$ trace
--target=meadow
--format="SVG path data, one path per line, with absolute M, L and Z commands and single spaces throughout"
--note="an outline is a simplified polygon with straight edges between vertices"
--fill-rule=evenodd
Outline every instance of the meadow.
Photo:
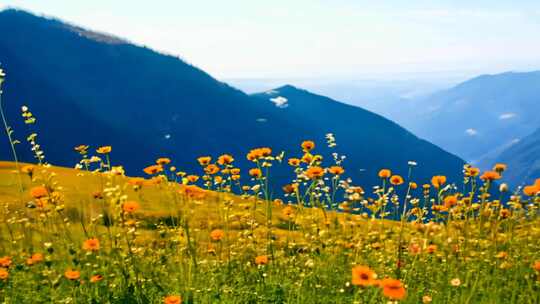
M 317 143 L 307 140 L 299 144 L 297 155 L 286 155 L 267 147 L 255 148 L 243 155 L 200 155 L 200 172 L 181 172 L 172 159 L 161 157 L 152 164 L 141 164 L 141 177 L 127 177 L 120 163 L 113 162 L 114 147 L 76 146 L 73 152 L 81 156 L 75 169 L 56 167 L 47 163 L 36 134 L 28 134 L 27 140 L 35 156 L 36 164 L 19 163 L 16 152 L 19 145 L 11 136 L 11 130 L 4 120 L 15 161 L 0 163 L 0 303 L 418 303 L 540 303 L 540 179 L 524 188 L 510 189 L 504 182 L 505 164 L 496 164 L 492 170 L 483 172 L 469 165 L 463 167 L 463 180 L 458 184 L 449 182 L 444 175 L 434 175 L 429 184 L 416 184 L 413 178 L 416 164 L 410 161 L 408 176 L 395 175 L 389 167 L 378 172 L 381 184 L 373 189 L 364 189 L 347 178 L 344 159 L 340 154 L 317 155 Z M 280 198 L 271 197 L 269 177 L 274 166 L 289 166 L 296 177 L 283 187 Z M 36 124 L 36 117 L 24 106 L 21 114 L 27 124 Z M 235 157 L 247 158 L 253 165 L 249 168 L 237 168 Z M 326 145 L 336 147 L 336 139 L 329 133 Z

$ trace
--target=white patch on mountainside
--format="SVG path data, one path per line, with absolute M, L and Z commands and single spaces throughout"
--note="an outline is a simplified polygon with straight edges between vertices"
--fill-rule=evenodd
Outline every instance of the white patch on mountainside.
M 284 108 L 288 107 L 288 99 L 281 96 L 279 96 L 275 98 L 270 98 L 270 102 L 271 100 L 276 106 L 276 107 L 280 108 Z
M 508 112 L 510 113 L 504 113 L 499 116 L 499 119 L 502 120 L 506 120 L 511 119 L 517 116 L 517 114 L 512 112 Z
M 474 136 L 478 134 L 478 131 L 476 129 L 470 128 L 468 129 L 467 130 L 466 128 L 465 133 L 470 136 Z
M 266 93 L 264 94 L 270 95 L 274 95 L 279 93 L 278 91 L 274 90 L 269 90 L 263 93 Z

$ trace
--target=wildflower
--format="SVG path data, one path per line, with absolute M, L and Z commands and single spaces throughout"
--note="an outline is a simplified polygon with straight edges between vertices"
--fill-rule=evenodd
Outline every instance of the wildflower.
M 507 165 L 506 164 L 498 163 L 493 167 L 493 171 L 494 171 L 500 174 L 506 170 L 507 169 Z
M 528 185 L 530 186 L 525 186 L 523 189 L 523 193 L 528 196 L 536 196 L 539 192 L 540 194 L 540 188 L 535 185 Z
M 70 280 L 78 280 L 80 277 L 80 272 L 75 270 L 69 269 L 67 270 L 66 270 L 64 274 L 65 278 L 69 279 Z
M 313 155 L 309 153 L 305 153 L 302 157 L 301 161 L 304 163 L 309 164 L 311 164 L 314 159 L 314 156 Z
M 9 273 L 6 269 L 2 268 L 0 268 L 0 280 L 4 281 L 8 279 L 9 277 Z
M 438 189 L 442 187 L 446 182 L 446 176 L 438 175 L 432 177 L 431 182 L 434 187 Z
M 482 174 L 480 178 L 481 179 L 487 182 L 487 181 L 492 182 L 492 181 L 500 179 L 501 177 L 499 173 L 494 171 L 487 171 Z
M 100 243 L 98 239 L 96 238 L 91 238 L 83 242 L 83 249 L 87 251 L 98 251 L 100 248 Z
M 406 291 L 403 285 L 400 280 L 388 278 L 381 280 L 381 283 L 383 291 L 383 295 L 388 298 L 392 300 L 401 300 L 405 298 L 406 296 Z
M 182 298 L 180 296 L 174 295 L 169 295 L 164 298 L 164 304 L 181 304 L 182 302 Z
M 414 255 L 415 254 L 417 254 L 421 252 L 421 248 L 418 244 L 414 243 L 412 243 L 409 247 L 409 252 Z
M 185 195 L 192 199 L 196 199 L 198 200 L 203 199 L 206 195 L 206 191 L 203 189 L 195 185 L 185 185 L 180 189 L 180 193 Z
M 42 186 L 35 186 L 37 187 L 34 187 L 30 190 L 30 194 L 33 198 L 38 199 L 40 199 L 48 196 L 48 191 L 46 187 Z
M 499 187 L 499 191 L 502 192 L 506 192 L 510 189 L 509 188 L 508 184 L 504 183 L 502 183 Z
M 95 151 L 99 154 L 108 154 L 112 151 L 112 147 L 110 146 L 104 146 L 100 147 Z
M 221 165 L 226 165 L 231 164 L 234 160 L 234 159 L 231 155 L 225 154 L 224 154 L 218 157 L 218 163 Z
M 220 170 L 218 166 L 214 164 L 210 164 L 204 168 L 205 173 L 211 175 L 213 175 L 219 172 Z
M 392 175 L 390 179 L 390 183 L 393 185 L 400 185 L 404 183 L 404 179 L 401 176 L 397 175 Z
M 330 166 L 332 167 L 328 168 L 328 172 L 334 175 L 341 175 L 346 171 L 340 166 Z
M 306 170 L 305 175 L 310 179 L 318 179 L 323 177 L 325 173 L 324 169 L 320 167 L 316 166 L 312 166 Z
M 188 175 L 187 178 L 188 181 L 192 183 L 195 183 L 199 178 L 199 176 L 195 175 Z
M 233 175 L 239 175 L 241 170 L 238 168 L 234 168 L 230 170 L 230 173 Z
M 207 166 L 211 161 L 211 157 L 209 156 L 204 156 L 197 158 L 197 160 L 201 166 Z
M 536 260 L 538 261 L 535 261 L 533 265 L 533 269 L 538 272 L 540 272 L 540 260 Z
M 436 252 L 438 248 L 437 249 L 437 245 L 433 244 L 431 244 L 427 246 L 426 251 L 427 253 L 432 254 Z
M 388 169 L 383 169 L 379 171 L 378 176 L 382 179 L 386 179 L 390 177 L 391 175 L 391 171 Z
M 290 194 L 296 192 L 298 189 L 298 184 L 294 183 L 292 184 L 288 184 L 282 187 L 283 190 L 286 194 Z
M 288 164 L 291 166 L 294 166 L 295 167 L 299 165 L 301 161 L 300 159 L 296 158 L 291 158 L 288 160 Z
M 308 140 L 302 143 L 301 146 L 304 151 L 304 152 L 308 152 L 314 149 L 315 145 L 316 144 L 312 141 Z
M 262 171 L 260 169 L 256 168 L 253 168 L 249 170 L 249 175 L 255 178 L 260 178 L 262 175 Z
M 414 182 L 410 182 L 409 185 L 410 189 L 415 190 L 413 189 L 417 189 L 418 185 Z
M 450 208 L 458 203 L 458 199 L 457 195 L 452 195 L 445 197 L 443 203 L 444 201 L 444 205 L 446 208 Z
M 247 154 L 247 159 L 251 161 L 257 161 L 262 158 L 267 157 L 271 155 L 272 151 L 270 148 L 264 147 L 263 148 L 259 148 L 253 149 Z
M 262 256 L 257 256 L 255 259 L 255 264 L 258 265 L 264 265 L 268 264 L 269 260 L 268 256 L 266 255 L 260 255 Z
M 103 280 L 103 276 L 99 274 L 97 274 L 92 276 L 91 275 L 90 282 L 92 283 L 96 283 L 102 280 Z
M 459 278 L 455 278 L 453 279 L 452 279 L 450 283 L 451 283 L 452 286 L 457 287 L 461 285 L 461 280 Z
M 432 297 L 428 295 L 424 295 L 422 298 L 422 303 L 427 304 L 432 302 Z
M 124 203 L 122 207 L 123 211 L 127 213 L 132 213 L 138 210 L 140 206 L 138 202 L 134 201 L 128 201 Z
M 10 257 L 9 256 L 5 256 L 0 258 L 0 267 L 4 268 L 8 268 L 12 263 L 12 261 Z
M 88 145 L 79 145 L 74 148 L 74 150 L 82 155 L 87 154 L 87 149 L 88 151 L 89 147 Z
M 35 169 L 35 166 L 31 165 L 26 165 L 21 168 L 21 172 L 22 172 L 30 176 L 32 176 Z
M 159 158 L 156 160 L 156 164 L 160 166 L 166 165 L 172 162 L 171 161 L 169 158 Z
M 219 241 L 223 238 L 224 234 L 224 231 L 220 229 L 214 229 L 216 230 L 212 230 L 210 234 L 210 238 L 214 241 Z
M 365 287 L 374 285 L 374 284 L 376 280 L 376 275 L 374 271 L 370 268 L 366 266 L 359 265 L 352 268 L 352 283 L 353 285 Z
M 283 208 L 281 212 L 283 216 L 287 218 L 292 217 L 293 213 L 294 213 L 294 209 L 290 206 L 287 206 Z
M 474 177 L 478 176 L 480 172 L 479 168 L 473 167 L 467 167 L 465 170 L 465 175 L 469 177 Z
M 26 264 L 29 266 L 31 266 L 38 263 L 42 262 L 43 260 L 44 259 L 42 254 L 40 253 L 35 253 L 31 255 L 30 258 L 27 259 Z
M 143 169 L 144 172 L 149 175 L 153 175 L 163 171 L 163 167 L 160 165 L 152 165 Z

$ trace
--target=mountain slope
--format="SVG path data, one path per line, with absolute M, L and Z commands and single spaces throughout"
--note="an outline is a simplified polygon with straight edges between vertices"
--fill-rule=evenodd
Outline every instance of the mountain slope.
M 537 178 L 540 176 L 540 128 L 533 133 L 503 151 L 497 159 L 498 162 L 502 162 L 508 164 L 508 170 L 505 176 L 513 185 L 522 185 L 533 182 Z
M 470 161 L 482 163 L 483 158 L 492 158 L 495 150 L 501 150 L 521 138 L 533 132 L 540 124 L 540 117 L 536 114 L 540 108 L 540 71 L 535 72 L 519 73 L 510 72 L 496 75 L 485 75 L 474 78 L 458 85 L 451 89 L 439 92 L 427 98 L 416 101 L 410 109 L 415 114 L 410 116 L 406 125 L 417 134 L 450 151 Z
M 373 113 L 290 87 L 281 88 L 279 92 L 290 99 L 290 107 L 282 108 L 260 95 L 249 96 L 213 78 L 209 75 L 177 58 L 157 53 L 147 48 L 132 45 L 121 39 L 88 31 L 54 20 L 42 18 L 17 10 L 0 11 L 0 62 L 8 74 L 4 90 L 8 115 L 19 139 L 27 129 L 21 122 L 19 108 L 27 104 L 38 118 L 39 140 L 51 162 L 61 165 L 73 165 L 77 157 L 71 148 L 80 144 L 100 145 L 113 144 L 113 162 L 122 163 L 131 175 L 141 175 L 140 169 L 162 156 L 173 157 L 178 168 L 190 172 L 201 171 L 194 158 L 203 155 L 217 156 L 222 153 L 232 153 L 243 166 L 247 166 L 244 155 L 251 147 L 270 146 L 276 151 L 295 149 L 303 139 L 312 139 L 322 142 L 327 132 L 335 132 L 342 151 L 349 153 L 347 168 L 354 168 L 349 173 L 366 187 L 377 183 L 376 172 L 383 167 L 389 167 L 405 175 L 408 160 L 418 160 L 418 179 L 427 180 L 433 173 L 454 172 L 454 180 L 458 181 L 463 162 L 458 158 L 416 137 L 397 125 Z M 287 181 L 289 170 L 274 168 L 275 179 L 282 183 Z M 6 143 L 3 139 L 0 144 L 0 159 L 10 159 Z M 26 152 L 22 160 L 30 160 L 31 156 Z

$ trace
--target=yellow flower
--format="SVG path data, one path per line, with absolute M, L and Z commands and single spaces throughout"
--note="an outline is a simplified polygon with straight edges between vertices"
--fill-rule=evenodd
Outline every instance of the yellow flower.
M 103 146 L 101 147 L 100 147 L 95 151 L 99 154 L 107 154 L 111 153 L 112 149 L 112 147 L 110 146 Z

